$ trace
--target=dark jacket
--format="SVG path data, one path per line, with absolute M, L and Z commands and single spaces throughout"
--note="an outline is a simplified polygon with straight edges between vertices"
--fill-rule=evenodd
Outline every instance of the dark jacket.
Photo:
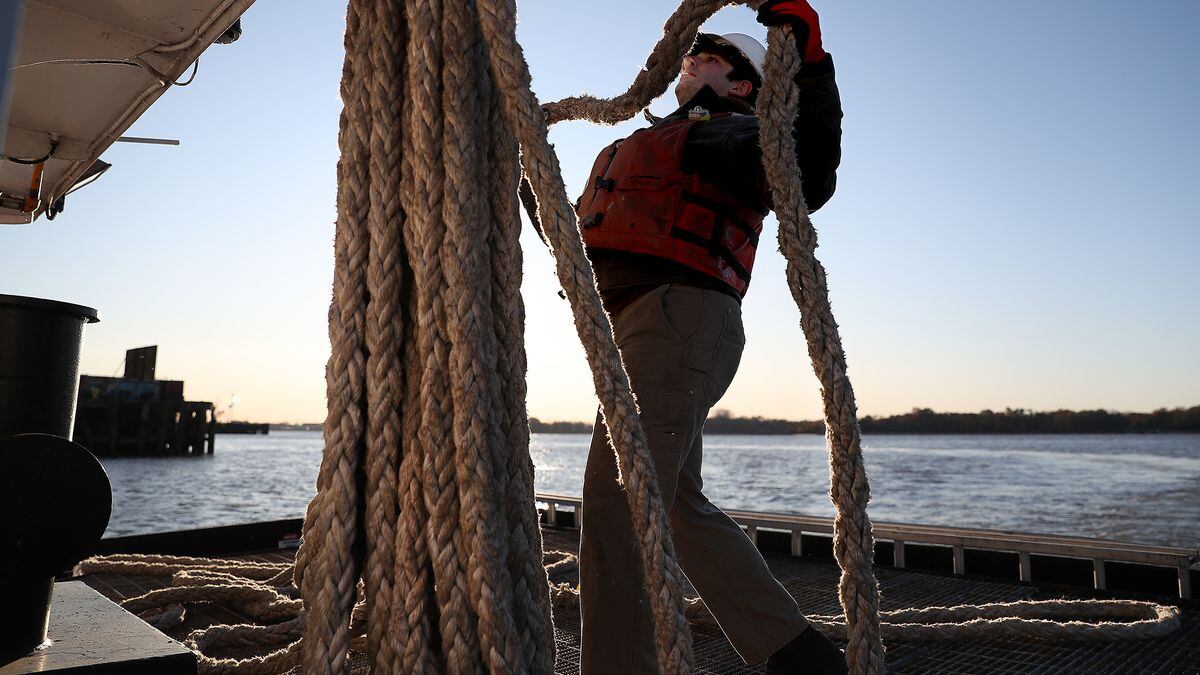
M 710 87 L 706 87 L 666 118 L 657 119 L 655 123 L 685 117 L 697 104 L 711 112 L 738 112 L 751 114 L 730 116 L 694 128 L 684 152 L 684 170 L 696 173 L 736 195 L 741 195 L 749 202 L 764 202 L 769 209 L 769 191 L 762 163 L 762 152 L 758 141 L 759 121 L 748 106 L 736 99 L 720 98 Z M 842 111 L 834 77 L 832 60 L 827 56 L 824 61 L 805 68 L 798 79 L 802 95 L 793 134 L 797 142 L 797 161 L 803 176 L 803 191 L 809 211 L 816 211 L 830 199 L 836 187 L 836 172 L 841 156 L 840 144 Z
M 800 102 L 794 132 L 797 143 L 797 161 L 801 170 L 803 191 L 809 211 L 816 211 L 830 199 L 836 187 L 836 171 L 841 159 L 841 108 L 832 59 L 827 55 L 823 61 L 805 65 L 796 79 L 800 89 Z M 755 207 L 770 209 L 770 198 L 759 141 L 759 120 L 750 113 L 721 118 L 693 127 L 684 151 L 684 171 L 697 173 Z M 589 251 L 605 307 L 613 313 L 645 292 L 666 283 L 680 283 L 719 290 L 738 297 L 735 290 L 720 281 L 673 262 L 650 256 L 604 250 Z M 712 113 L 724 112 L 753 113 L 743 101 L 718 96 L 714 90 L 707 86 L 667 117 L 652 120 L 656 124 L 686 116 L 698 105 Z

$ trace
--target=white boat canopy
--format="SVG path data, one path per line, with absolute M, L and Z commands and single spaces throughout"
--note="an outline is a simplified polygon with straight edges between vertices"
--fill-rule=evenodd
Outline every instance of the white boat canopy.
M 0 164 L 0 223 L 30 223 L 75 187 L 108 167 L 97 159 L 168 89 L 181 79 L 200 55 L 215 41 L 236 39 L 236 31 L 230 29 L 254 0 L 27 0 L 18 32 L 13 25 L 0 28 L 14 34 L 19 46 L 12 67 L 0 73 L 0 109 L 5 78 L 11 87 L 11 101 Z

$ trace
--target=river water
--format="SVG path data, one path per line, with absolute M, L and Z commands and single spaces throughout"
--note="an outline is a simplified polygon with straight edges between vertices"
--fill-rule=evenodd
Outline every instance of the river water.
M 879 435 L 864 438 L 864 454 L 873 495 L 868 511 L 875 520 L 1098 537 L 1151 544 L 1200 547 L 1200 434 L 1156 435 Z M 215 455 L 204 457 L 102 459 L 115 491 L 113 514 L 106 537 L 302 516 L 314 492 L 322 445 L 321 433 L 276 431 L 267 436 L 218 435 Z M 831 516 L 824 438 L 817 435 L 783 436 L 709 436 L 705 438 L 705 493 L 723 508 Z M 589 437 L 576 434 L 539 434 L 532 439 L 537 491 L 579 496 Z

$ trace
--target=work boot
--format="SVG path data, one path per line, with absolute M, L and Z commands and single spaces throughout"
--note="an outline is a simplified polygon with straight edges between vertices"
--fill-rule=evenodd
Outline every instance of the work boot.
M 771 656 L 767 662 L 766 675 L 844 675 L 848 672 L 843 651 L 836 644 L 810 624 L 802 633 Z

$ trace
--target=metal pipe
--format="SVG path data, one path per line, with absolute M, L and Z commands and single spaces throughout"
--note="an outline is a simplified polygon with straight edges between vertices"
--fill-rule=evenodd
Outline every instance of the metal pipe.
M 33 213 L 38 209 L 44 173 L 45 161 L 35 164 L 32 170 L 28 192 L 23 206 L 22 211 L 26 213 Z
M 114 142 L 166 145 L 176 146 L 180 145 L 179 139 L 163 139 L 143 137 L 125 136 L 120 136 Z

